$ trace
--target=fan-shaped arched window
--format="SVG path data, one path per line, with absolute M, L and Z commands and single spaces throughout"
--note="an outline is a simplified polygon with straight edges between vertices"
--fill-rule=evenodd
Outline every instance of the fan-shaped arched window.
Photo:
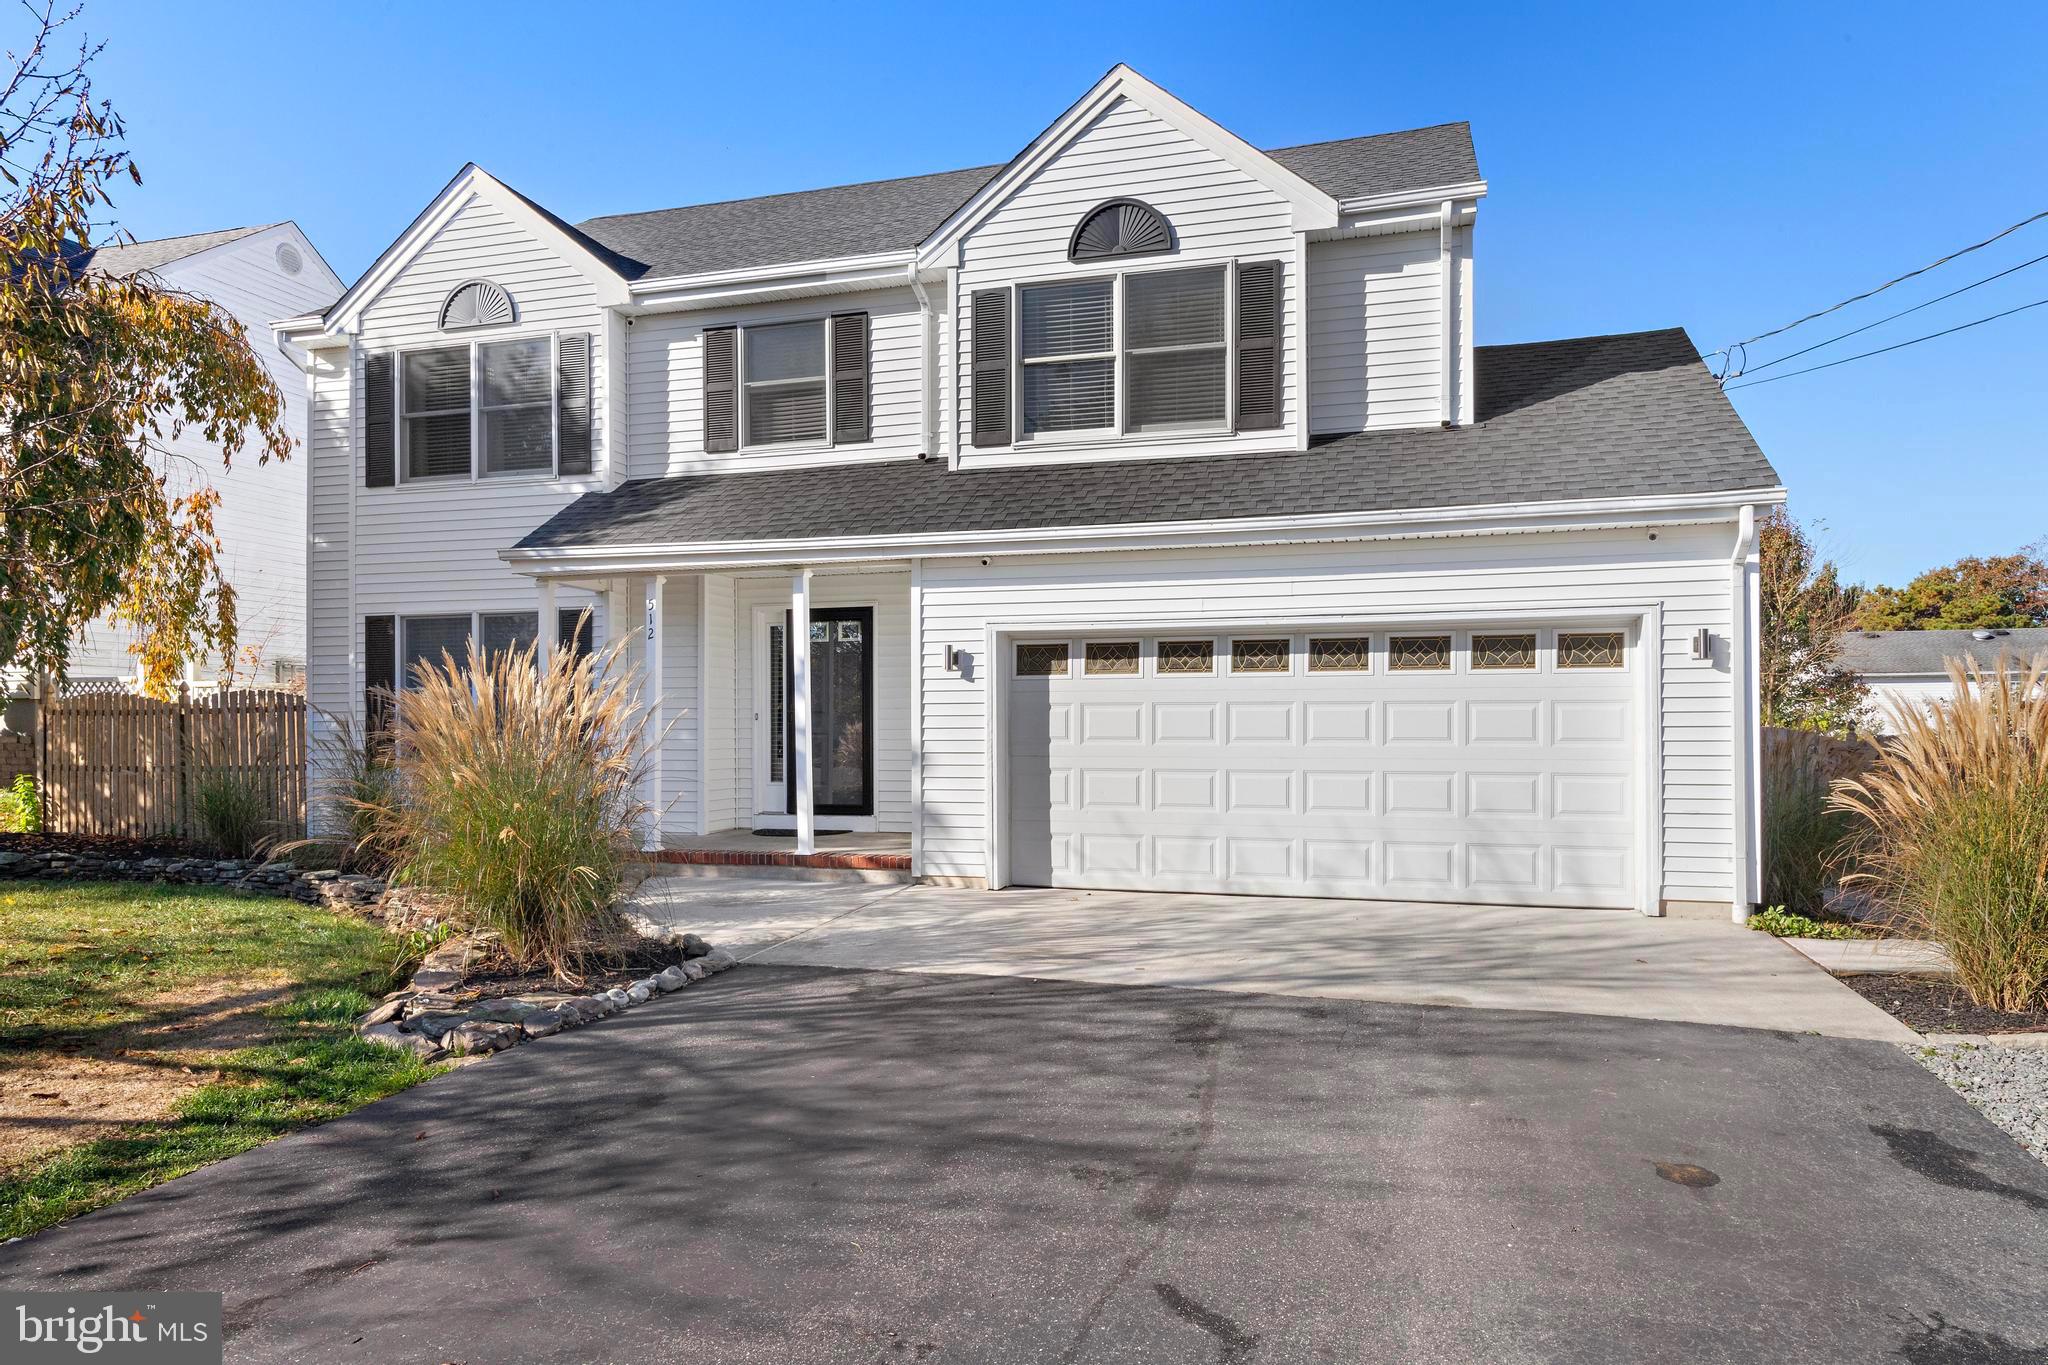
M 1163 215 L 1148 205 L 1130 198 L 1110 201 L 1090 211 L 1075 229 L 1069 251 L 1069 260 L 1080 261 L 1170 252 L 1175 246 L 1171 225 Z
M 455 330 L 504 324 L 515 321 L 515 309 L 509 294 L 500 286 L 489 281 L 472 281 L 460 285 L 448 295 L 441 309 L 439 325 L 443 330 Z

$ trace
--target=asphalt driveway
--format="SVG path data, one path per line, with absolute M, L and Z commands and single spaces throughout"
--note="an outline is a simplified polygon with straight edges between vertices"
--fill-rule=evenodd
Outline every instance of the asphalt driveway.
M 272 1361 L 1488 1361 L 2036 1361 L 2048 1346 L 2048 1172 L 1889 1044 L 1666 1022 L 962 976 L 752 966 L 626 1016 L 518 1050 L 0 1251 L 0 1284 L 224 1290 L 231 1360 Z

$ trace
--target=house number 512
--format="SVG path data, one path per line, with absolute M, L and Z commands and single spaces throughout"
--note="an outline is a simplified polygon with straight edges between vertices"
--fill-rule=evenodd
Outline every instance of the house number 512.
M 646 603 L 646 626 L 645 637 L 647 641 L 651 642 L 655 640 L 656 630 L 657 598 L 649 597 Z

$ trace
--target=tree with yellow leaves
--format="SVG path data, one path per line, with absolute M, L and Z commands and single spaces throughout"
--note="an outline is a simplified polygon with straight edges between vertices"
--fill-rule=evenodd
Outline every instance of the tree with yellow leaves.
M 10 53 L 0 100 L 0 348 L 0 667 L 61 679 L 79 629 L 106 613 L 134 629 L 143 685 L 159 695 L 174 686 L 187 658 L 235 653 L 235 600 L 221 569 L 213 518 L 220 499 L 204 471 L 168 448 L 182 430 L 198 430 L 222 452 L 223 466 L 250 446 L 259 462 L 290 456 L 281 397 L 236 321 L 211 303 L 155 284 L 147 275 L 117 278 L 93 272 L 94 244 L 130 240 L 110 224 L 112 186 L 142 179 L 124 144 L 124 126 L 108 102 L 93 99 L 89 69 L 101 47 L 87 40 L 58 51 L 78 13 L 46 7 L 31 11 L 37 31 L 20 55 Z

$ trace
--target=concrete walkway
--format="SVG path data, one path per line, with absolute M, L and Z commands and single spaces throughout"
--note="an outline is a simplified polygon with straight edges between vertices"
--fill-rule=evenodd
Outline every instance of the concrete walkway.
M 1946 973 L 1952 966 L 1946 951 L 1937 943 L 1910 939 L 1852 940 L 1786 939 L 1784 943 L 1829 972 L 1846 974 L 1895 973 Z
M 1634 913 L 1296 899 L 1034 890 L 982 891 L 658 878 L 645 883 L 636 909 L 659 920 L 696 931 L 762 964 L 1046 978 L 1116 985 L 1148 984 L 1310 997 L 1582 1014 L 1729 1025 L 1908 1043 L 1917 1036 L 1774 938 L 1715 920 L 1643 917 Z

